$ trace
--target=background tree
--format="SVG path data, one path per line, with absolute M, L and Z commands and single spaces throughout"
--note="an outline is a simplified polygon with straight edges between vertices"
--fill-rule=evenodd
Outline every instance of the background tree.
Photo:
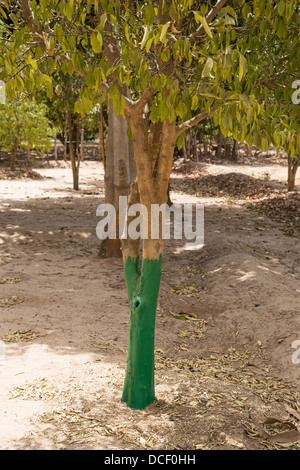
M 47 109 L 45 105 L 35 103 L 34 101 L 25 101 L 19 104 L 8 103 L 0 106 L 0 145 L 3 150 L 10 152 L 10 167 L 13 172 L 15 169 L 15 164 L 18 150 L 23 150 L 28 151 L 33 150 L 37 152 L 45 152 L 51 149 L 52 144 L 50 138 L 52 134 L 50 123 L 46 116 Z

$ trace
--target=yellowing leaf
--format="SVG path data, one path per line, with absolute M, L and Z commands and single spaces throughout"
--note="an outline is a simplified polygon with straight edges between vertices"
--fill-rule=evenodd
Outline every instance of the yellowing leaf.
M 161 42 L 165 42 L 165 39 L 170 23 L 171 22 L 167 22 L 167 23 L 163 25 L 160 36 L 160 38 L 159 38 Z
M 240 82 L 247 71 L 247 61 L 245 57 L 241 54 L 240 53 L 239 62 L 239 80 Z
M 212 58 L 208 58 L 204 66 L 202 73 L 202 77 L 207 77 L 210 73 L 213 67 L 213 65 L 214 63 Z
M 125 31 L 125 36 L 127 41 L 130 42 L 130 38 L 129 31 L 127 23 L 125 26 L 125 30 L 124 33 Z
M 149 29 L 147 25 L 144 29 L 144 34 L 143 38 L 141 42 L 141 48 L 142 50 L 145 45 L 148 39 L 149 35 Z
M 93 32 L 90 37 L 91 44 L 92 48 L 95 53 L 99 53 L 102 51 L 103 41 L 102 35 L 98 31 L 97 35 Z
M 200 21 L 207 35 L 211 38 L 213 37 L 210 27 L 209 27 L 205 17 L 204 17 L 198 14 L 200 13 L 194 12 L 196 21 L 197 20 Z

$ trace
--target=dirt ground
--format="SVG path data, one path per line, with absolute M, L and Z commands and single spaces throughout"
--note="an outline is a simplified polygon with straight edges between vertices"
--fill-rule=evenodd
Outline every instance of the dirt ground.
M 97 206 L 103 202 L 103 170 L 101 162 L 88 161 L 81 166 L 81 190 L 77 193 L 71 190 L 71 170 L 62 163 L 48 167 L 41 164 L 23 178 L 0 180 L 0 340 L 0 446 L 1 450 L 165 449 L 218 449 L 300 449 L 300 362 L 292 343 L 300 339 L 300 261 L 299 217 L 294 215 L 287 219 L 273 213 L 274 204 L 268 195 L 271 185 L 276 197 L 286 201 L 286 167 L 274 162 L 260 165 L 198 164 L 175 166 L 171 182 L 171 199 L 176 203 L 191 202 L 205 205 L 205 245 L 200 251 L 185 251 L 183 239 L 166 241 L 156 332 L 156 402 L 142 410 L 132 410 L 120 401 L 125 371 L 129 313 L 122 260 L 105 260 L 98 257 L 99 241 L 96 236 Z M 298 194 L 293 193 L 296 212 L 299 208 Z

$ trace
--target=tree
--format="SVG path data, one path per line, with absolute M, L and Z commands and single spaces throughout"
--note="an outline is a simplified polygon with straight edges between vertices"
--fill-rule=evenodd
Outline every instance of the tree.
M 131 184 L 136 175 L 132 142 L 127 135 L 127 124 L 125 119 L 115 111 L 111 102 L 110 103 L 108 114 L 108 130 L 106 150 L 105 169 L 105 203 L 113 205 L 116 212 L 117 227 L 115 239 L 107 238 L 101 241 L 99 254 L 104 257 L 122 257 L 121 247 L 120 232 L 118 224 L 119 218 L 119 197 L 127 195 Z
M 294 155 L 292 158 L 289 154 L 288 157 L 288 191 L 294 191 L 295 187 L 296 174 L 300 163 L 300 159 L 299 156 Z
M 0 107 L 0 136 L 1 148 L 6 151 L 10 152 L 10 167 L 13 172 L 15 169 L 15 163 L 18 150 L 23 150 L 48 151 L 52 146 L 50 138 L 52 134 L 49 121 L 46 116 L 46 105 L 37 104 L 33 101 L 25 101 L 19 104 L 15 104 L 9 103 Z
M 18 78 L 23 73 L 24 87 L 34 89 L 44 81 L 51 92 L 52 83 L 49 62 L 66 74 L 79 74 L 86 84 L 78 102 L 78 110 L 86 111 L 82 101 L 92 103 L 99 91 L 108 96 L 116 112 L 126 119 L 133 142 L 137 176 L 131 187 L 129 202 L 141 202 L 146 209 L 143 226 L 151 227 L 151 205 L 167 203 L 167 192 L 175 146 L 182 147 L 185 132 L 212 114 L 215 126 L 219 126 L 224 135 L 263 148 L 273 140 L 275 130 L 269 121 L 274 108 L 268 109 L 268 102 L 278 87 L 277 77 L 287 82 L 298 72 L 299 17 L 296 0 L 285 1 L 271 1 L 217 0 L 209 10 L 209 4 L 191 0 L 128 1 L 109 0 L 64 1 L 44 0 L 37 1 L 21 0 L 11 15 L 15 30 L 6 32 L 13 38 L 6 56 L 8 64 L 3 63 L 3 78 L 8 74 L 7 88 L 10 94 L 19 87 Z M 150 231 L 148 239 L 143 239 L 143 258 L 140 265 L 139 256 L 140 240 L 129 239 L 123 241 L 122 251 L 130 310 L 129 345 L 123 399 L 132 408 L 143 408 L 154 400 L 154 340 L 156 307 L 160 283 L 163 249 L 162 224 L 160 224 L 158 237 Z M 297 138 L 294 143 L 296 153 L 300 144 Z M 13 2 L 6 0 L 3 5 L 12 7 Z M 285 117 L 279 126 L 286 122 Z

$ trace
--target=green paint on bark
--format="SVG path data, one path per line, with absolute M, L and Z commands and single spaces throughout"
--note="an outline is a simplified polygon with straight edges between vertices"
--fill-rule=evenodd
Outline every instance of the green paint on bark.
M 139 259 L 135 260 L 128 258 L 124 266 L 130 309 L 130 318 L 128 347 L 127 366 L 122 399 L 129 407 L 136 409 L 142 409 L 154 401 L 155 397 L 154 376 L 154 347 L 155 329 L 156 309 L 161 277 L 162 261 L 162 255 L 156 260 L 144 259 L 142 263 L 142 268 L 141 273 L 139 267 Z

